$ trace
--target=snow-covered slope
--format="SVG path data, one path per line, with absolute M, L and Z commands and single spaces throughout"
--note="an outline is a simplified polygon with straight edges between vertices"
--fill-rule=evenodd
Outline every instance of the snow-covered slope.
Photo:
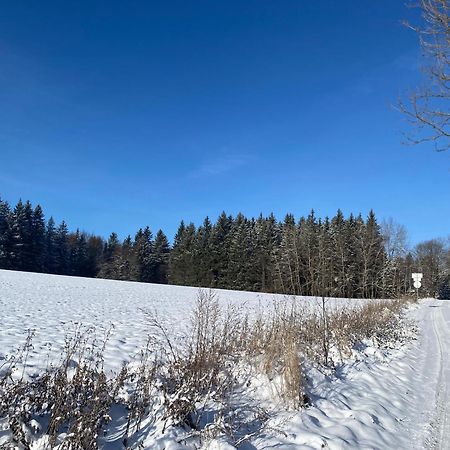
M 0 270 L 0 359 L 8 353 L 12 353 L 24 345 L 29 329 L 34 332 L 33 343 L 34 347 L 27 359 L 27 366 L 30 373 L 46 367 L 49 361 L 48 355 L 59 355 L 64 347 L 66 336 L 74 332 L 80 324 L 84 327 L 94 326 L 99 340 L 113 326 L 112 334 L 106 346 L 105 355 L 106 369 L 118 371 L 124 362 L 130 362 L 144 346 L 150 329 L 144 310 L 157 314 L 159 319 L 175 334 L 181 334 L 189 322 L 189 318 L 199 292 L 198 288 L 72 277 Z M 237 304 L 251 312 L 272 307 L 274 299 L 283 299 L 282 295 L 264 294 L 238 291 L 216 290 L 219 300 L 225 304 Z M 348 304 L 349 300 L 331 299 L 329 307 Z M 319 305 L 319 300 L 312 298 L 304 297 L 297 299 L 315 305 Z M 351 300 L 352 304 L 363 302 Z

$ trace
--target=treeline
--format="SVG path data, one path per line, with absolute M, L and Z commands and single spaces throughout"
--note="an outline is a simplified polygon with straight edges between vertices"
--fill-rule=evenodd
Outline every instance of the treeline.
M 176 235 L 170 258 L 169 279 L 171 283 L 303 295 L 327 295 L 347 297 L 381 297 L 405 291 L 409 286 L 406 267 L 391 263 L 385 249 L 383 235 L 373 212 L 365 219 L 351 215 L 346 219 L 339 210 L 334 218 L 322 220 L 317 218 L 312 211 L 308 217 L 301 217 L 297 222 L 293 215 L 287 215 L 281 224 L 273 216 L 248 219 L 241 214 L 234 218 L 223 213 L 213 225 L 207 218 L 197 230 L 193 224 L 186 226 L 182 223 Z
M 149 227 L 138 230 L 133 240 L 129 235 L 123 242 L 119 241 L 116 233 L 112 233 L 107 241 L 100 237 L 80 231 L 69 232 L 66 222 L 56 225 L 52 217 L 46 222 L 40 204 L 33 208 L 32 203 L 19 201 L 12 210 L 8 203 L 0 199 L 0 268 L 6 269 L 88 277 L 96 277 L 147 282 L 166 283 L 169 251 L 169 243 L 163 232 L 159 231 L 154 239 Z
M 113 232 L 107 240 L 81 231 L 69 232 L 65 221 L 57 226 L 51 217 L 46 223 L 41 206 L 19 201 L 13 209 L 4 201 L 0 201 L 0 268 L 70 275 L 161 283 L 306 295 L 325 295 L 343 297 L 397 297 L 411 291 L 411 271 L 425 271 L 423 293 L 435 296 L 450 272 L 450 250 L 444 241 L 434 240 L 421 243 L 412 251 L 407 251 L 405 230 L 393 223 L 380 225 L 372 211 L 365 219 L 361 215 L 345 217 L 340 210 L 332 219 L 318 219 L 313 212 L 297 220 L 290 214 L 280 223 L 273 215 L 249 219 L 240 214 L 235 217 L 222 213 L 214 224 L 207 217 L 199 227 L 181 222 L 171 248 L 165 234 L 160 229 L 154 236 L 148 226 L 121 242 Z

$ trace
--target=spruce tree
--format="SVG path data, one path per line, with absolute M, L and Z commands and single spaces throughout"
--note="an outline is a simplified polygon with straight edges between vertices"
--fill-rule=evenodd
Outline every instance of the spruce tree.
M 228 268 L 226 276 L 227 283 L 227 287 L 232 289 L 247 290 L 253 290 L 258 279 L 252 277 L 252 269 L 255 264 L 255 255 L 253 249 L 251 223 L 240 212 L 233 223 L 230 232 L 228 255 Z
M 68 238 L 69 234 L 67 224 L 63 220 L 56 230 L 55 241 L 56 265 L 56 273 L 62 275 L 69 275 L 72 271 L 70 265 L 70 254 Z
M 229 265 L 229 257 L 230 235 L 233 219 L 231 216 L 227 216 L 225 212 L 222 212 L 214 226 L 211 235 L 211 269 L 213 277 L 213 287 L 218 287 L 227 288 L 227 281 Z
M 114 279 L 121 279 L 120 271 L 121 259 L 121 252 L 120 243 L 117 234 L 113 231 L 108 238 L 107 242 L 103 242 L 103 248 L 100 268 L 95 275 L 101 278 Z
M 168 240 L 166 236 L 160 228 L 157 233 L 155 238 L 154 245 L 155 276 L 153 281 L 156 283 L 167 284 L 167 275 L 169 259 L 170 248 Z
M 33 269 L 32 238 L 32 232 L 33 212 L 30 201 L 26 201 L 25 206 L 20 199 L 14 210 L 12 217 L 12 226 L 11 224 L 12 238 L 11 240 L 12 244 L 11 265 L 13 269 L 18 270 L 29 271 Z
M 32 215 L 31 246 L 31 253 L 32 259 L 30 262 L 30 270 L 38 272 L 43 272 L 45 268 L 46 254 L 46 226 L 43 212 L 41 206 L 37 205 L 34 210 Z
M 144 230 L 140 229 L 137 233 L 135 237 L 134 247 L 136 255 L 139 275 L 138 276 L 139 281 L 144 282 L 154 282 L 155 278 L 155 272 L 156 264 L 153 255 L 153 235 L 148 225 Z
M 332 250 L 332 259 L 331 264 L 334 266 L 332 270 L 334 283 L 334 295 L 344 297 L 348 295 L 351 275 L 349 272 L 350 253 L 349 248 L 349 228 L 347 222 L 340 208 L 332 219 L 330 225 L 330 235 Z
M 90 277 L 96 277 L 100 270 L 103 259 L 104 243 L 104 239 L 98 236 L 91 235 L 87 237 L 87 241 L 86 258 L 85 265 L 83 269 L 83 276 Z
M 369 290 L 365 296 L 369 298 L 384 297 L 385 295 L 386 283 L 385 275 L 386 277 L 386 266 L 387 258 L 381 229 L 376 219 L 374 211 L 371 210 L 368 216 L 365 229 L 366 235 L 366 245 L 369 261 Z
M 183 244 L 184 232 L 186 228 L 183 220 L 182 220 L 175 235 L 173 242 L 172 250 L 169 257 L 169 269 L 168 278 L 170 284 L 182 284 L 182 280 L 183 276 L 181 265 L 181 261 L 183 254 Z
M 177 284 L 194 286 L 198 286 L 198 283 L 196 269 L 194 265 L 194 258 L 196 246 L 196 229 L 194 224 L 192 223 L 186 226 L 182 220 L 175 237 L 174 245 L 169 258 L 169 281 L 173 284 Z
M 358 295 L 359 289 L 360 272 L 359 269 L 360 266 L 358 240 L 358 230 L 360 226 L 361 216 L 355 217 L 351 212 L 346 222 L 345 238 L 347 251 L 346 254 L 346 267 L 345 288 L 345 292 L 344 297 L 352 298 Z
M 86 276 L 87 247 L 87 239 L 85 234 L 78 229 L 77 229 L 75 233 L 71 234 L 68 239 L 70 252 L 70 269 L 71 275 L 78 276 Z
M 275 252 L 276 268 L 276 287 L 277 292 L 281 292 L 287 294 L 303 294 L 301 274 L 299 264 L 299 254 L 298 250 L 299 242 L 299 234 L 295 222 L 295 217 L 291 214 L 287 214 L 281 226 L 281 238 L 279 246 Z
M 184 242 L 185 232 L 186 228 L 183 219 L 179 226 L 174 238 L 174 242 L 169 258 L 169 264 L 168 277 L 170 284 L 174 284 L 176 285 L 183 284 L 184 278 L 183 256 L 184 251 L 184 247 L 183 242 Z
M 104 261 L 107 262 L 111 262 L 114 258 L 115 256 L 118 252 L 120 247 L 120 243 L 118 237 L 118 235 L 114 232 L 112 232 L 104 246 Z
M 12 261 L 11 260 L 12 235 L 11 226 L 11 211 L 8 203 L 0 199 L 0 269 L 10 269 Z
M 319 296 L 322 295 L 321 285 L 317 268 L 319 267 L 319 255 L 318 251 L 319 245 L 319 226 L 313 209 L 305 220 L 302 222 L 299 228 L 299 238 L 298 253 L 300 255 L 300 271 L 303 272 L 306 281 L 305 286 L 307 295 Z
M 201 286 L 210 287 L 213 283 L 211 248 L 211 244 L 212 224 L 208 216 L 206 217 L 201 225 L 198 229 L 195 238 L 193 263 L 196 270 L 196 283 Z
M 195 225 L 191 221 L 187 226 L 184 233 L 183 242 L 183 255 L 182 264 L 184 275 L 184 280 L 183 284 L 190 286 L 200 286 L 197 276 L 195 264 L 195 256 L 196 234 L 196 229 Z
M 124 280 L 137 281 L 139 277 L 137 259 L 132 240 L 129 234 L 124 240 L 122 244 L 122 248 L 119 269 L 119 279 Z
M 264 218 L 261 213 L 254 226 L 254 246 L 255 256 L 254 277 L 256 280 L 255 289 L 265 292 L 270 292 L 274 290 L 275 282 L 277 275 L 275 268 L 276 266 L 276 251 L 280 243 L 280 233 L 277 221 L 272 213 L 268 218 Z
M 334 257 L 331 228 L 331 222 L 327 216 L 324 221 L 321 223 L 319 239 L 319 249 L 320 255 L 319 259 L 321 267 L 320 271 L 322 280 L 322 292 L 329 296 L 340 296 L 340 287 L 335 272 L 334 261 Z
M 45 257 L 44 270 L 48 273 L 54 274 L 58 272 L 58 260 L 57 237 L 57 232 L 54 219 L 51 216 L 48 221 L 46 229 L 45 242 L 46 249 L 45 252 Z

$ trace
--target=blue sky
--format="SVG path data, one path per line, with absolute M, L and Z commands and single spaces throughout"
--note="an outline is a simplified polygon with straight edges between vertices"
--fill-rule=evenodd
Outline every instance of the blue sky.
M 106 235 L 115 229 L 122 237 L 147 223 L 154 231 L 162 227 L 171 239 L 181 219 L 199 224 L 207 214 L 214 220 L 222 210 L 249 215 L 274 212 L 281 220 L 286 212 L 304 216 L 313 208 L 320 216 L 333 215 L 339 207 L 347 214 L 375 210 L 379 218 L 392 217 L 407 227 L 412 242 L 449 234 L 450 152 L 436 153 L 431 145 L 404 146 L 402 133 L 409 129 L 405 119 L 393 108 L 399 96 L 418 83 L 419 54 L 416 37 L 400 23 L 413 14 L 403 0 L 313 1 L 181 1 L 126 1 L 20 1 L 4 3 L 0 17 L 0 195 L 14 204 L 21 197 L 41 204 L 47 214 L 67 221 L 71 227 Z

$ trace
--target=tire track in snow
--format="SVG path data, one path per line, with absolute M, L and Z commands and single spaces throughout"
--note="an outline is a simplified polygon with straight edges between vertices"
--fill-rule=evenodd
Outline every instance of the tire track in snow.
M 449 389 L 450 375 L 450 370 L 447 350 L 450 348 L 449 329 L 449 324 L 445 319 L 443 311 L 446 311 L 448 316 L 449 306 L 442 302 L 434 308 L 432 316 L 433 329 L 438 346 L 439 355 L 439 370 L 436 388 L 436 407 L 435 418 L 432 425 L 434 430 L 432 441 L 432 448 L 439 450 L 450 450 L 450 427 L 449 412 L 450 393 Z

